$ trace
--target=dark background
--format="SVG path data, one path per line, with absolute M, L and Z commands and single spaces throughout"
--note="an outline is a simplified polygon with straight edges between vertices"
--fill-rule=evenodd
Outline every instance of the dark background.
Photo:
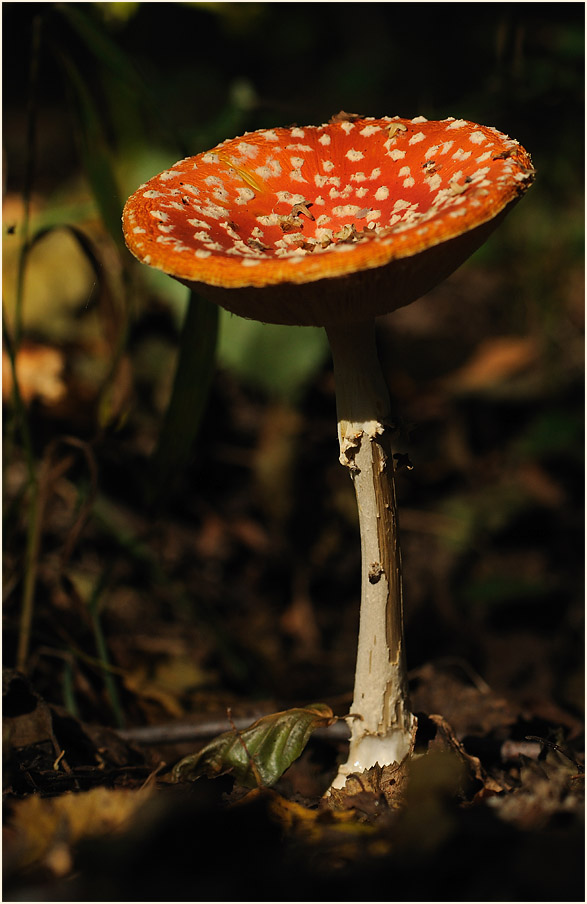
M 320 698 L 344 713 L 352 689 L 358 610 L 360 556 L 352 487 L 337 461 L 334 389 L 328 352 L 318 330 L 272 329 L 222 316 L 219 356 L 197 437 L 185 466 L 152 459 L 163 429 L 188 291 L 136 264 L 122 245 L 117 223 L 122 203 L 138 184 L 178 160 L 257 127 L 321 123 L 340 110 L 367 115 L 470 119 L 505 131 L 528 149 L 537 171 L 536 183 L 490 241 L 445 284 L 379 323 L 382 359 L 414 469 L 401 474 L 398 486 L 404 562 L 408 668 L 448 661 L 534 713 L 564 724 L 581 717 L 583 704 L 583 336 L 584 8 L 582 4 L 200 3 L 57 4 L 3 3 L 5 319 L 8 337 L 17 332 L 18 260 L 30 205 L 29 239 L 48 229 L 29 254 L 22 303 L 22 341 L 36 375 L 44 373 L 40 350 L 58 351 L 63 390 L 52 397 L 50 373 L 18 410 L 5 379 L 5 666 L 16 664 L 27 575 L 34 569 L 34 599 L 26 667 L 36 691 L 87 721 L 133 727 L 259 700 L 279 708 Z M 38 525 L 39 547 L 31 552 L 31 522 Z

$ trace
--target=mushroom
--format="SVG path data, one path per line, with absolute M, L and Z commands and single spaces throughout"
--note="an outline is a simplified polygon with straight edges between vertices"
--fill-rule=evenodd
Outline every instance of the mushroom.
M 264 129 L 224 142 L 208 152 L 182 160 L 140 187 L 126 203 L 123 218 L 125 240 L 131 252 L 141 261 L 163 271 L 237 315 L 270 323 L 325 326 L 334 359 L 340 458 L 353 480 L 359 513 L 362 556 L 360 623 L 348 762 L 340 767 L 333 786 L 342 788 L 349 774 L 401 762 L 413 750 L 416 720 L 410 710 L 404 646 L 401 565 L 394 479 L 394 428 L 388 392 L 375 348 L 375 319 L 417 299 L 450 274 L 479 247 L 532 183 L 534 171 L 528 154 L 516 141 L 492 128 L 453 118 L 441 120 L 340 117 L 323 126 Z

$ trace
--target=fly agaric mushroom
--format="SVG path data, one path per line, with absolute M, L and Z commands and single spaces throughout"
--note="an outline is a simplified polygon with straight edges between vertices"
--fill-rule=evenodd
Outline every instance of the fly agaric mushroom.
M 416 721 L 410 710 L 404 648 L 401 567 L 394 482 L 393 431 L 388 391 L 376 356 L 374 319 L 416 299 L 454 271 L 482 243 L 531 184 L 534 172 L 529 155 L 518 143 L 495 129 L 452 118 L 444 120 L 339 117 L 319 127 L 265 129 L 222 143 L 210 151 L 180 161 L 139 188 L 126 203 L 123 216 L 125 243 L 139 260 L 166 273 L 237 315 L 270 323 L 325 326 L 334 361 L 341 464 L 348 468 L 357 494 L 362 548 L 362 582 L 359 636 L 348 762 L 341 766 L 333 786 L 342 788 L 349 774 L 402 761 L 413 749 Z

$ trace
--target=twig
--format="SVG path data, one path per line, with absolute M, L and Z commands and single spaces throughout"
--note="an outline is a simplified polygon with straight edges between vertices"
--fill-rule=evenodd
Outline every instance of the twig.
M 117 731 L 118 735 L 124 740 L 144 746 L 161 746 L 194 742 L 214 737 L 222 733 L 226 727 L 224 718 L 217 718 L 196 723 L 190 722 L 176 722 L 164 724 L 134 727 Z M 313 732 L 312 737 L 326 739 L 334 741 L 343 740 L 348 740 L 350 733 L 348 727 L 342 719 L 327 727 L 319 728 Z M 233 717 L 232 722 L 234 729 L 242 731 L 247 728 L 258 718 L 266 713 L 258 715 Z
M 526 736 L 526 740 L 535 741 L 543 745 L 547 746 L 561 754 L 576 766 L 580 773 L 584 773 L 585 769 L 584 765 L 581 763 L 560 746 L 544 738 L 536 736 Z

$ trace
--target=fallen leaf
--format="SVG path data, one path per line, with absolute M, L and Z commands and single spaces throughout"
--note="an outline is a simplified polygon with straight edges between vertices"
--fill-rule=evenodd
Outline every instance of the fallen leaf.
M 361 114 L 349 113 L 342 110 L 335 114 L 330 118 L 329 123 L 352 122 L 360 118 L 361 118 Z
M 584 775 L 578 775 L 576 765 L 554 750 L 549 750 L 545 758 L 538 761 L 526 760 L 520 772 L 520 786 L 508 794 L 494 797 L 488 801 L 503 820 L 514 825 L 522 831 L 536 831 L 544 828 L 556 817 L 574 817 L 578 820 L 583 819 L 584 807 Z
M 463 745 L 459 742 L 451 725 L 440 715 L 432 714 L 427 717 L 437 729 L 435 735 L 428 745 L 428 750 L 432 752 L 453 753 L 464 768 L 463 779 L 458 792 L 464 797 L 469 796 L 471 782 L 478 782 L 481 786 L 475 794 L 492 792 L 501 793 L 505 788 L 485 772 L 479 758 L 467 753 Z
M 324 704 L 317 703 L 304 708 L 296 708 L 265 716 L 243 731 L 231 731 L 221 734 L 197 753 L 184 758 L 174 767 L 172 775 L 174 781 L 192 781 L 204 775 L 212 778 L 230 771 L 238 783 L 249 788 L 272 785 L 300 755 L 305 747 L 311 734 L 316 728 L 332 724 L 335 720 L 331 709 Z
M 450 390 L 458 392 L 469 392 L 484 391 L 521 373 L 533 364 L 538 359 L 539 351 L 536 341 L 530 337 L 501 336 L 488 339 L 479 345 L 470 359 L 464 366 L 446 378 L 445 384 Z
M 15 364 L 17 382 L 22 401 L 27 405 L 35 399 L 39 399 L 47 406 L 53 405 L 62 400 L 66 393 L 67 388 L 62 376 L 65 364 L 63 354 L 59 349 L 48 346 L 28 343 L 19 348 Z M 2 356 L 2 396 L 5 402 L 12 398 L 13 386 L 13 373 L 8 355 L 3 349 Z

